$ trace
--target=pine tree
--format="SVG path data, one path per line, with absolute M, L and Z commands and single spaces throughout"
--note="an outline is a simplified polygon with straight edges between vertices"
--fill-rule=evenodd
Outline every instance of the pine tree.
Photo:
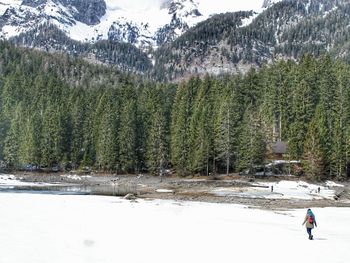
M 137 90 L 135 92 L 137 93 L 136 100 L 137 105 L 136 110 L 136 128 L 135 149 L 136 153 L 135 154 L 135 158 L 136 172 L 142 172 L 147 170 L 146 158 L 147 152 L 147 142 L 149 122 L 150 118 L 150 114 L 148 108 L 148 97 L 147 92 L 150 88 L 148 83 L 141 83 Z
M 346 130 L 345 131 L 345 138 L 344 153 L 343 153 L 345 157 L 345 168 L 344 175 L 341 176 L 343 177 L 339 179 L 342 180 L 343 178 L 348 179 L 350 176 L 350 126 L 347 126 Z
M 237 156 L 238 144 L 239 126 L 242 116 L 242 109 L 241 100 L 239 94 L 239 89 L 237 83 L 228 83 L 224 92 L 217 101 L 219 104 L 219 109 L 217 115 L 215 126 L 215 140 L 214 140 L 216 152 L 216 157 L 217 161 L 225 165 L 226 174 L 229 174 L 230 170 L 234 169 L 236 164 L 235 163 Z
M 212 85 L 211 80 L 207 75 L 199 87 L 199 89 L 195 101 L 193 114 L 190 121 L 190 150 L 191 148 L 190 156 L 190 171 L 193 173 L 200 173 L 204 174 L 209 175 L 209 173 L 212 157 L 213 165 L 212 169 L 215 173 L 215 164 L 213 144 L 214 136 L 214 129 L 213 106 L 213 99 L 211 91 Z
M 4 159 L 6 163 L 9 167 L 14 167 L 18 165 L 19 163 L 19 152 L 22 133 L 21 125 L 22 121 L 22 108 L 21 104 L 19 104 L 15 107 L 14 114 L 13 119 L 12 119 L 9 130 L 4 142 L 4 148 L 3 152 L 4 156 Z
M 317 76 L 315 60 L 309 56 L 305 56 L 300 63 L 298 70 L 294 74 L 296 78 L 295 82 L 295 86 L 292 92 L 291 122 L 288 136 L 289 138 L 289 150 L 292 158 L 296 159 L 300 159 L 303 153 L 304 143 L 309 124 L 314 115 L 315 109 L 318 101 Z
M 342 63 L 338 63 L 336 66 L 336 76 L 338 84 L 335 89 L 333 114 L 333 124 L 332 122 L 333 130 L 332 135 L 331 153 L 330 157 L 333 174 L 337 180 L 343 180 L 347 178 L 348 154 L 347 139 L 348 141 L 348 130 L 350 123 L 350 81 L 346 76 L 349 74 L 350 70 L 348 66 Z
M 43 165 L 51 167 L 58 164 L 62 160 L 63 154 L 63 134 L 62 119 L 60 108 L 56 108 L 53 103 L 48 105 L 43 114 L 42 121 L 43 119 L 42 128 L 42 133 L 40 145 L 41 145 L 41 158 L 42 156 L 41 162 Z
M 261 128 L 261 122 L 260 117 L 258 112 L 254 111 L 253 106 L 249 105 L 244 114 L 239 138 L 238 157 L 237 164 L 239 172 L 247 169 L 251 172 L 255 170 L 257 166 L 260 166 L 264 165 L 266 153 L 266 144 L 265 140 L 264 135 Z
M 34 115 L 24 118 L 23 123 L 24 126 L 22 140 L 21 138 L 20 144 L 19 155 L 20 153 L 19 159 L 20 163 L 25 164 L 30 164 L 39 165 L 41 160 L 41 147 L 40 143 L 41 133 L 41 120 L 40 116 L 35 112 Z
M 334 66 L 332 62 L 329 57 L 324 57 L 318 61 L 319 69 L 319 97 L 320 117 L 318 121 L 319 130 L 320 134 L 321 142 L 325 156 L 325 164 L 327 172 L 330 176 L 334 176 L 335 171 L 333 171 L 332 159 L 332 155 L 333 135 L 336 131 L 334 129 L 335 122 L 339 117 L 335 112 L 336 107 L 335 103 L 335 99 L 338 85 L 334 72 Z
M 169 139 L 168 122 L 166 118 L 164 104 L 164 93 L 163 86 L 157 86 L 152 89 L 148 90 L 147 103 L 147 107 L 149 116 L 149 120 L 147 128 L 147 147 L 146 154 L 147 166 L 150 172 L 154 174 L 159 174 L 161 177 L 164 173 L 164 171 L 168 165 L 169 155 Z
M 321 109 L 318 107 L 315 117 L 311 122 L 309 126 L 308 132 L 307 132 L 304 146 L 303 161 L 302 160 L 303 169 L 307 177 L 311 178 L 309 179 L 320 180 L 325 179 L 326 176 L 325 171 L 325 157 L 321 143 L 321 139 L 320 134 L 318 127 L 318 118 L 321 114 Z
M 84 99 L 86 116 L 84 119 L 83 124 L 83 139 L 81 153 L 83 157 L 82 158 L 81 166 L 86 167 L 91 167 L 95 165 L 96 159 L 96 147 L 95 147 L 98 135 L 95 129 L 96 116 L 98 108 L 96 105 L 97 103 L 97 94 L 93 91 L 89 90 L 84 92 L 88 93 L 85 100 Z
M 308 84 L 304 80 L 300 83 L 299 83 L 293 93 L 293 104 L 292 108 L 293 116 L 293 121 L 290 125 L 289 138 L 289 145 L 290 153 L 293 158 L 298 159 L 302 156 L 305 137 L 307 130 L 308 125 L 310 121 L 314 114 L 315 103 L 315 96 L 314 92 Z
M 108 89 L 102 97 L 100 103 L 99 108 L 100 108 L 97 112 L 101 114 L 101 115 L 95 117 L 100 119 L 99 125 L 95 129 L 97 130 L 96 147 L 96 160 L 99 168 L 105 170 L 116 170 L 118 169 L 117 165 L 119 165 L 118 146 L 118 138 L 119 116 L 119 112 L 116 103 L 116 95 L 114 90 Z
M 22 77 L 22 73 L 18 68 L 14 73 L 9 75 L 5 77 L 1 86 L 1 107 L 0 122 L 0 141 L 1 151 L 0 155 L 3 155 L 3 159 L 10 158 L 12 164 L 16 158 L 9 157 L 9 154 L 6 158 L 5 150 L 10 150 L 12 156 L 18 151 L 9 149 L 10 145 L 8 143 L 16 138 L 17 128 L 13 126 L 13 120 L 16 119 L 15 115 L 16 110 L 18 111 L 17 107 L 21 100 L 22 89 L 21 89 L 23 81 Z M 20 144 L 17 141 L 16 144 Z M 20 146 L 17 145 L 15 148 Z M 12 130 L 10 130 L 12 125 Z M 7 138 L 9 136 L 12 138 Z
M 171 136 L 171 157 L 172 163 L 176 168 L 180 175 L 186 175 L 189 170 L 190 148 L 190 120 L 193 113 L 193 106 L 199 83 L 200 80 L 197 78 L 192 78 L 186 84 L 184 83 L 180 84 L 177 91 L 172 113 Z
M 261 84 L 263 91 L 261 102 L 259 107 L 261 111 L 262 119 L 266 140 L 269 143 L 277 141 L 287 140 L 289 128 L 292 116 L 292 91 L 295 86 L 295 78 L 294 73 L 290 73 L 293 69 L 294 64 L 286 63 L 282 61 L 268 68 L 264 67 L 260 72 Z
M 91 116 L 86 116 L 85 107 L 86 107 L 84 98 L 81 98 L 83 95 L 73 98 L 71 113 L 72 130 L 71 141 L 71 147 L 70 152 L 73 168 L 79 167 L 83 159 L 84 153 L 84 122 L 86 118 Z M 80 93 L 83 93 L 85 91 L 80 90 Z M 90 130 L 86 130 L 87 133 Z
M 137 129 L 136 122 L 136 114 L 137 110 L 135 98 L 131 98 L 123 102 L 120 118 L 119 142 L 120 154 L 119 152 L 121 170 L 127 173 L 130 172 L 135 172 L 136 164 L 136 127 Z

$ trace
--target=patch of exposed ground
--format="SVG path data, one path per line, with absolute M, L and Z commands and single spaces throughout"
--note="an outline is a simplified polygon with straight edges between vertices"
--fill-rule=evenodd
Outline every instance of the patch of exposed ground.
M 257 207 L 262 209 L 283 210 L 312 207 L 350 207 L 350 182 L 342 183 L 345 187 L 333 186 L 328 188 L 334 190 L 334 198 L 327 198 L 305 200 L 292 198 L 288 199 L 243 196 L 226 194 L 219 195 L 215 194 L 215 190 L 223 188 L 231 190 L 238 193 L 248 188 L 269 192 L 269 187 L 260 185 L 263 183 L 276 183 L 282 180 L 298 181 L 304 179 L 293 177 L 274 177 L 260 178 L 244 177 L 236 175 L 228 176 L 206 177 L 181 177 L 171 176 L 162 178 L 146 175 L 85 174 L 79 175 L 73 173 L 69 174 L 16 173 L 16 177 L 25 182 L 55 183 L 92 189 L 91 193 L 95 194 L 118 195 L 124 195 L 128 193 L 134 194 L 140 198 L 151 199 L 167 199 L 179 201 L 192 201 L 243 204 L 252 207 Z M 323 182 L 318 185 L 325 185 Z

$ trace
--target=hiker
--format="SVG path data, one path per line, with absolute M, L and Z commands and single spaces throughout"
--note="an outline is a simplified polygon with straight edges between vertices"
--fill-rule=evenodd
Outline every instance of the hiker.
M 316 224 L 315 216 L 311 210 L 312 209 L 308 209 L 304 221 L 302 225 L 304 225 L 306 222 L 306 229 L 309 236 L 309 240 L 313 240 L 312 230 L 314 227 L 315 225 L 317 228 L 317 222 Z
M 319 186 L 317 190 L 318 192 L 318 194 L 320 194 L 320 190 L 321 190 Z
M 271 186 L 271 192 L 275 191 L 274 190 L 274 188 L 272 184 Z

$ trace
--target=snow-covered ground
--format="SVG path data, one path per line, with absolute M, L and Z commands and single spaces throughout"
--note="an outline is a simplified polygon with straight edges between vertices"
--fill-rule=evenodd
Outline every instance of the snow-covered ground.
M 329 181 L 324 185 L 326 186 L 320 185 L 312 184 L 301 181 L 278 181 L 280 182 L 261 183 L 257 183 L 256 187 L 228 188 L 219 188 L 212 191 L 215 194 L 219 196 L 231 196 L 246 197 L 255 198 L 278 199 L 296 199 L 305 200 L 328 199 L 334 199 L 335 191 L 329 188 L 335 186 L 342 187 L 342 185 Z M 271 187 L 273 187 L 273 192 L 271 192 Z M 318 188 L 320 188 L 320 192 L 318 192 Z
M 350 258 L 350 229 L 348 225 L 350 221 L 350 208 L 330 208 L 314 209 L 319 228 L 314 230 L 315 241 L 308 240 L 305 229 L 301 224 L 304 218 L 305 209 L 286 212 L 277 212 L 249 209 L 243 206 L 224 204 L 196 203 L 168 201 L 148 201 L 140 200 L 136 203 L 113 197 L 87 196 L 62 196 L 1 193 L 0 198 L 0 263 L 13 263 L 24 262 L 29 263 L 106 262 L 172 262 L 176 263 L 183 262 L 280 262 L 293 263 L 297 262 L 338 263 L 348 263 Z
M 49 186 L 54 185 L 56 184 L 41 183 L 23 182 L 18 178 L 14 175 L 2 174 L 0 174 L 0 188 L 6 188 L 6 189 L 15 187 L 16 186 Z M 0 263 L 2 263 L 1 260 Z
M 16 7 L 20 5 L 22 2 L 22 0 L 0 0 L 0 16 L 2 16 L 9 7 L 10 6 L 16 6 Z
M 25 182 L 21 181 L 21 178 L 14 175 L 8 174 L 0 174 L 0 187 L 3 186 L 29 186 L 48 185 L 46 186 L 53 185 L 58 185 L 56 184 L 39 183 Z M 87 178 L 91 178 L 91 176 L 79 176 L 75 174 L 63 174 L 62 177 L 65 178 L 75 181 L 80 181 Z
M 84 179 L 90 178 L 92 177 L 88 175 L 86 176 L 81 176 L 74 174 L 64 174 L 60 176 L 62 176 L 62 177 L 73 180 L 78 181 L 80 181 Z
M 225 196 L 242 197 L 255 198 L 278 199 L 289 199 L 312 200 L 328 199 L 330 200 L 334 199 L 335 193 L 334 187 L 343 187 L 343 185 L 330 181 L 328 181 L 322 185 L 312 184 L 301 181 L 285 181 L 284 180 L 277 182 L 267 182 L 255 183 L 253 187 L 225 187 L 215 188 L 210 192 L 218 196 Z M 24 182 L 22 181 L 14 175 L 0 174 L 0 189 L 10 189 L 19 186 L 51 186 L 64 185 L 63 183 L 59 184 L 56 183 L 52 184 L 44 183 Z M 77 182 L 92 176 L 82 176 L 67 174 L 63 174 L 62 177 Z M 172 193 L 174 190 L 164 189 L 156 189 L 156 192 L 161 193 Z M 206 181 L 204 179 L 195 181 Z M 193 180 L 183 180 L 190 182 Z M 273 187 L 273 192 L 271 192 L 271 187 Z M 320 188 L 320 192 L 318 192 L 318 188 Z

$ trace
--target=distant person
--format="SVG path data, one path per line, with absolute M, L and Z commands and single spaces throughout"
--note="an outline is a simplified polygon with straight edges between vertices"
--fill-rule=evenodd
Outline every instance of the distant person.
M 274 190 L 274 188 L 272 184 L 271 186 L 271 192 L 275 191 Z
M 320 194 L 321 188 L 319 186 L 317 190 L 318 192 L 318 194 Z
M 306 229 L 309 236 L 309 240 L 313 240 L 312 230 L 314 227 L 315 225 L 317 228 L 317 224 L 316 221 L 315 216 L 311 210 L 312 209 L 308 209 L 304 221 L 302 225 L 304 225 L 306 222 Z

